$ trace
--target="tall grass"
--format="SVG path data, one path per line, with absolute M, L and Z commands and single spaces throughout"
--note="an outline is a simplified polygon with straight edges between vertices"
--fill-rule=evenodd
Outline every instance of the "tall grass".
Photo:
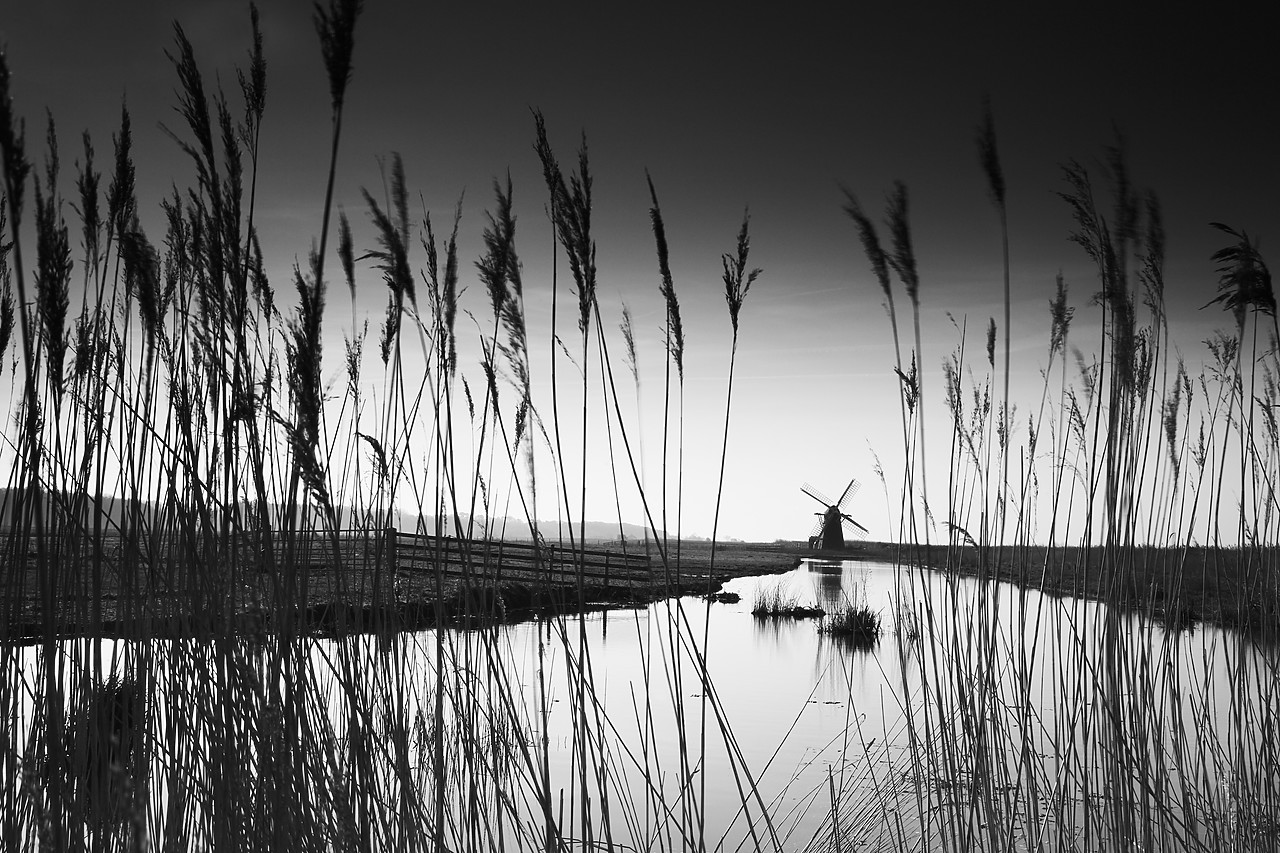
M 441 601 L 491 602 L 501 594 L 474 553 L 461 581 L 446 577 L 441 553 L 428 562 L 432 631 L 401 632 L 398 581 L 379 572 L 406 504 L 416 533 L 500 539 L 491 519 L 516 514 L 540 542 L 536 506 L 551 495 L 568 545 L 581 548 L 589 505 L 608 503 L 587 490 L 587 435 L 604 433 L 614 451 L 614 491 L 639 494 L 661 578 L 680 582 L 685 335 L 657 189 L 649 183 L 659 293 L 665 303 L 662 484 L 646 491 L 634 419 L 624 418 L 597 292 L 592 176 L 585 140 L 572 173 L 563 171 L 540 113 L 532 127 L 554 233 L 550 401 L 536 399 L 511 180 L 496 182 L 475 267 L 489 310 L 475 309 L 481 364 L 470 373 L 457 346 L 465 276 L 459 252 L 460 204 L 446 233 L 410 217 L 405 166 L 393 155 L 383 189 L 362 194 L 376 245 L 359 248 L 340 208 L 335 249 L 354 307 L 341 361 L 346 382 L 324 385 L 335 183 L 361 3 L 333 0 L 314 15 L 330 96 L 331 130 L 315 253 L 294 268 L 289 295 L 269 281 L 255 213 L 269 79 L 255 10 L 248 67 L 237 72 L 240 102 L 212 88 L 180 26 L 171 53 L 182 124 L 170 133 L 190 160 L 194 182 L 160 202 L 165 234 L 148 236 L 136 187 L 130 114 L 123 110 L 107 180 L 86 137 L 69 203 L 52 120 L 37 172 L 0 56 L 0 147 L 5 185 L 0 248 L 0 357 L 16 349 L 0 589 L 0 836 L 6 849 L 703 849 L 725 846 L 729 830 L 712 824 L 708 757 L 722 755 L 746 845 L 779 850 L 776 808 L 766 803 L 707 669 L 710 639 L 673 600 L 659 625 L 635 620 L 644 678 L 629 719 L 609 712 L 586 621 L 562 615 L 538 622 L 528 649 L 496 627 L 448 631 Z M 1217 297 L 1235 325 L 1212 340 L 1202 375 L 1174 361 L 1164 300 L 1164 227 L 1156 198 L 1133 187 L 1121 140 L 1109 150 L 1102 179 L 1075 163 L 1065 167 L 1063 198 L 1075 222 L 1072 238 L 1096 266 L 1097 355 L 1084 355 L 1065 281 L 1051 303 L 1045 381 L 1024 423 L 1011 400 L 1007 193 L 989 111 L 979 131 L 979 158 L 999 214 L 1005 281 L 1003 358 L 990 320 L 985 359 L 973 357 L 966 324 L 945 363 L 941 400 L 927 398 L 921 314 L 928 302 L 915 257 L 906 185 L 894 184 L 886 204 L 887 247 L 852 192 L 846 205 L 890 314 L 901 405 L 900 602 L 912 623 L 897 645 L 902 744 L 847 751 L 857 786 L 830 790 L 830 818 L 814 846 L 851 850 L 855 829 L 889 847 L 919 849 L 1273 849 L 1280 846 L 1275 641 L 1279 610 L 1274 483 L 1280 476 L 1275 303 L 1268 269 L 1254 237 L 1223 225 Z M 753 282 L 746 217 L 722 263 L 732 337 L 723 432 L 727 449 L 740 315 Z M 1204 616 L 1230 625 L 1220 655 L 1196 656 L 1151 624 L 1198 594 Z M 369 261 L 389 292 L 372 372 L 354 312 L 357 265 Z M 899 338 L 896 290 L 912 305 L 912 342 Z M 924 447 L 949 443 L 945 488 Z M 947 413 L 946 435 L 931 436 L 926 404 Z M 560 336 L 563 285 L 578 334 Z M 1058 603 L 1037 591 L 1063 590 L 1095 596 Z M 579 552 L 576 605 L 586 604 L 585 562 Z
M 782 582 L 776 581 L 771 583 L 761 583 L 757 585 L 752 598 L 752 615 L 758 618 L 788 616 L 795 615 L 798 610 L 804 615 L 811 615 L 808 608 L 802 608 L 799 595 L 788 589 Z
M 641 635 L 650 689 L 633 722 L 642 746 L 634 752 L 604 709 L 585 621 L 564 616 L 539 621 L 530 662 L 499 628 L 446 631 L 443 601 L 492 602 L 502 595 L 477 553 L 461 580 L 446 577 L 441 554 L 430 560 L 434 631 L 400 632 L 402 578 L 385 577 L 387 529 L 415 517 L 410 533 L 500 539 L 491 519 L 515 513 L 539 543 L 539 491 L 554 496 L 569 547 L 582 545 L 589 504 L 585 464 L 575 485 L 573 459 L 586 459 L 588 434 L 604 430 L 621 458 L 614 488 L 633 489 L 643 500 L 661 577 L 679 581 L 680 436 L 657 503 L 645 500 L 635 429 L 623 416 L 597 297 L 590 166 L 584 142 L 573 174 L 562 172 L 540 114 L 533 123 L 554 233 L 551 404 L 535 400 L 511 180 L 497 183 L 475 272 L 489 301 L 475 373 L 459 357 L 461 204 L 447 233 L 437 234 L 429 211 L 412 223 L 404 164 L 394 155 L 381 190 L 362 193 L 376 244 L 358 248 L 345 210 L 331 239 L 345 106 L 352 83 L 360 2 L 332 0 L 313 16 L 330 95 L 331 129 L 315 250 L 295 267 L 286 293 L 270 281 L 257 227 L 259 145 L 269 129 L 268 68 L 256 8 L 247 68 L 237 69 L 238 94 L 211 85 L 184 30 L 176 25 L 170 59 L 177 78 L 179 126 L 165 129 L 192 166 L 194 182 L 161 202 L 165 232 L 158 241 L 144 231 L 145 201 L 137 199 L 130 113 L 123 111 L 106 201 L 87 137 L 74 206 L 62 201 L 57 136 L 49 123 L 45 172 L 34 181 L 4 62 L 0 62 L 0 150 L 4 151 L 4 238 L 0 242 L 0 345 L 18 337 L 21 388 L 4 509 L 0 826 L 6 849 L 536 849 L 712 847 L 703 756 L 721 740 L 758 845 L 778 846 L 715 691 L 704 690 L 696 733 L 686 719 L 684 681 L 707 685 L 705 647 L 676 603 L 662 632 Z M 388 287 L 373 376 L 365 364 L 367 326 L 355 323 L 355 281 L 367 261 Z M 666 367 L 683 384 L 684 337 L 656 194 L 651 187 L 667 326 Z M 328 387 L 331 258 L 334 245 L 354 311 L 339 360 L 346 380 Z M 734 336 L 751 273 L 745 221 L 724 270 Z M 559 338 L 560 259 L 567 260 L 579 336 L 571 354 Z M 73 314 L 70 206 L 81 216 L 83 300 Z M 574 392 L 561 371 L 570 358 L 580 373 L 580 413 L 561 406 Z M 676 482 L 675 543 L 668 536 L 666 481 Z M 581 448 L 561 441 L 569 417 L 583 433 Z M 572 595 L 581 609 L 588 593 L 581 562 Z M 658 737 L 673 724 L 680 733 L 674 753 Z M 24 247 L 35 244 L 37 273 L 29 280 Z M 603 408 L 587 404 L 594 382 L 605 389 Z M 34 185 L 35 217 L 25 221 L 23 201 Z M 569 750 L 552 733 L 567 720 Z
M 882 785 L 837 804 L 823 844 L 834 850 L 850 845 L 840 820 L 878 796 L 898 818 L 891 844 L 928 849 L 1111 849 L 1130 842 L 1144 849 L 1275 849 L 1280 846 L 1275 769 L 1277 594 L 1274 571 L 1276 430 L 1271 429 L 1277 337 L 1269 272 L 1255 242 L 1242 231 L 1215 224 L 1230 242 L 1213 256 L 1221 273 L 1215 302 L 1230 310 L 1235 328 L 1208 341 L 1208 369 L 1197 378 L 1172 359 L 1164 294 L 1164 225 L 1156 196 L 1134 188 L 1122 139 L 1107 150 L 1101 181 L 1112 204 L 1104 213 L 1098 177 L 1075 162 L 1063 168 L 1063 198 L 1075 222 L 1072 238 L 1094 264 L 1100 336 L 1095 357 L 1076 351 L 1076 372 L 1065 357 L 1074 313 L 1062 277 L 1050 305 L 1048 361 L 1038 407 L 1019 425 L 1008 392 L 1008 346 L 997 370 L 995 320 L 988 325 L 985 363 L 971 356 L 966 326 L 943 364 L 952 453 L 944 514 L 935 506 L 936 524 L 947 534 L 942 574 L 935 582 L 904 560 L 899 608 L 916 601 L 918 639 L 901 645 L 899 699 L 906 726 L 906 756 L 895 763 L 913 782 L 905 791 Z M 989 110 L 979 133 L 979 154 L 999 215 L 1007 281 L 1008 249 L 1004 184 Z M 1203 618 L 1234 628 L 1203 650 L 1177 632 L 1188 600 L 1198 601 Z M 884 287 L 885 256 L 866 217 L 848 193 L 850 212 L 869 260 Z M 904 483 L 923 460 L 924 433 L 903 428 Z M 919 416 L 923 391 L 918 383 L 903 383 L 903 425 Z M 929 530 L 904 511 L 901 538 L 928 550 Z M 917 311 L 922 300 L 916 275 L 903 263 L 892 266 Z M 903 191 L 898 185 L 890 196 L 889 219 L 905 234 Z M 1083 596 L 1059 600 L 1046 593 Z

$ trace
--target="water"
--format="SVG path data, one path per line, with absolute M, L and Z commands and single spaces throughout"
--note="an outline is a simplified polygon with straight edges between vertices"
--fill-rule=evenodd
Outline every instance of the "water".
M 876 840 L 883 825 L 902 819 L 908 840 L 925 835 L 931 847 L 948 832 L 974 790 L 1020 814 L 1016 819 L 975 808 L 967 830 L 1000 846 L 1087 845 L 1103 835 L 1175 825 L 1197 837 L 1237 836 L 1249 822 L 1270 833 L 1265 812 L 1276 803 L 1274 735 L 1280 682 L 1275 649 L 1260 648 L 1245 637 L 1210 627 L 1171 632 L 1137 615 L 1113 613 L 1101 603 L 1053 597 L 931 572 L 901 572 L 886 564 L 810 562 L 782 576 L 738 579 L 725 586 L 742 597 L 736 605 L 681 601 L 691 636 L 709 638 L 705 663 L 745 764 L 753 775 L 785 849 L 800 849 L 831 830 L 833 787 L 843 832 L 864 844 Z M 597 672 L 607 672 L 598 697 L 613 719 L 630 719 L 631 690 L 643 682 L 642 637 L 662 636 L 668 605 L 660 603 L 636 615 L 589 616 L 587 634 Z M 750 614 L 757 589 L 777 584 L 802 604 L 833 611 L 851 599 L 881 613 L 885 634 L 869 649 L 821 633 L 817 620 L 760 620 Z M 734 847 L 747 832 L 725 750 L 709 748 L 706 764 L 710 836 Z M 686 682 L 681 693 L 687 722 L 700 702 L 700 685 Z M 996 819 L 1019 827 L 1006 837 L 984 837 Z M 659 742 L 673 740 L 675 724 L 659 729 Z M 924 791 L 925 818 L 914 795 Z
M 425 632 L 397 637 L 307 641 L 300 646 L 313 721 L 301 736 L 326 785 L 357 778 L 370 823 L 401 833 L 398 802 L 406 789 L 416 791 L 426 816 L 443 790 L 453 848 L 493 846 L 479 826 L 499 827 L 512 846 L 539 847 L 548 811 L 564 836 L 648 848 L 691 846 L 700 832 L 709 847 L 823 848 L 837 825 L 844 849 L 907 844 L 998 847 L 1089 846 L 1121 833 L 1167 847 L 1169 827 L 1192 839 L 1272 837 L 1265 810 L 1276 803 L 1277 654 L 1234 633 L 1206 627 L 1171 633 L 1137 616 L 1115 614 L 1099 603 L 1057 598 L 937 573 L 900 571 L 884 563 L 808 563 L 783 575 L 730 581 L 739 603 L 708 605 L 696 597 L 554 622 L 532 622 L 476 631 Z M 242 749 L 253 779 L 263 774 L 264 729 L 277 719 L 270 648 L 242 642 L 233 653 L 179 642 L 123 643 L 67 641 L 59 652 L 58 679 L 68 691 L 98 659 L 100 669 L 143 669 L 157 703 L 148 725 L 165 746 L 150 753 L 153 827 L 172 809 L 173 779 L 227 771 L 213 750 Z M 750 613 L 757 591 L 778 585 L 798 603 L 833 611 L 848 601 L 864 603 L 883 617 L 880 642 L 864 648 L 822 632 L 816 619 L 756 619 Z M 30 748 L 30 722 L 48 668 L 37 648 L 3 650 L 9 675 L 4 733 L 11 756 Z M 214 821 L 216 808 L 190 796 L 179 799 L 190 823 Z M 360 772 L 344 765 L 356 742 L 373 745 Z M 218 732 L 227 718 L 251 721 L 230 736 Z M 436 740 L 437 707 L 445 717 Z
M 1043 835 L 1010 834 L 1011 846 L 1086 843 L 1100 834 L 1193 821 L 1201 834 L 1236 831 L 1244 818 L 1236 801 L 1251 784 L 1275 792 L 1257 772 L 1276 756 L 1267 731 L 1276 723 L 1277 671 L 1275 653 L 1214 627 L 1171 633 L 1137 616 L 1114 614 L 1097 602 L 1060 599 L 931 572 L 901 572 L 884 563 L 808 563 L 782 576 L 736 579 L 725 588 L 740 595 L 739 603 L 661 602 L 637 612 L 594 614 L 573 625 L 562 646 L 548 640 L 550 669 L 561 669 L 584 640 L 594 673 L 594 697 L 623 753 L 652 757 L 613 765 L 631 793 L 679 768 L 681 721 L 695 755 L 703 718 L 710 720 L 704 763 L 692 773 L 695 789 L 706 778 L 707 843 L 733 848 L 775 835 L 786 850 L 822 841 L 832 827 L 832 791 L 841 832 L 862 844 L 875 841 L 881 828 L 901 819 L 908 841 L 925 835 L 929 847 L 951 829 L 962 789 L 972 791 L 982 763 L 972 761 L 971 749 L 987 754 L 985 795 L 1022 811 L 1017 823 L 1038 825 Z M 880 642 L 866 649 L 823 633 L 816 619 L 755 619 L 750 613 L 757 590 L 776 585 L 798 603 L 835 611 L 843 602 L 860 601 L 881 614 L 885 630 Z M 549 727 L 553 789 L 568 789 L 572 780 L 575 721 L 570 684 L 554 692 Z M 706 641 L 705 666 L 733 740 L 726 748 L 694 667 L 685 661 L 679 685 L 672 673 L 676 636 Z M 504 657 L 533 672 L 538 625 L 528 624 L 503 630 Z M 772 829 L 762 826 L 759 804 L 743 794 L 748 773 L 771 817 Z M 1121 786 L 1134 787 L 1124 808 L 1098 809 L 1095 803 L 1117 799 Z M 982 832 L 996 816 L 976 811 L 965 831 Z M 637 710 L 648 682 L 652 713 Z M 663 786 L 664 801 L 679 800 L 678 787 Z M 535 707 L 537 696 L 525 691 L 525 707 Z M 914 794 L 924 791 L 924 819 Z

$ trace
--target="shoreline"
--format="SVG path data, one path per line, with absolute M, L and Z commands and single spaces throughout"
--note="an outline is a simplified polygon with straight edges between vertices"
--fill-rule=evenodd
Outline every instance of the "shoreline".
M 394 598 L 379 604 L 336 593 L 334 584 L 319 585 L 295 608 L 271 608 L 268 579 L 260 576 L 240 590 L 233 606 L 217 614 L 211 607 L 197 616 L 190 597 L 171 590 L 164 595 L 134 587 L 132 601 L 123 601 L 118 577 L 102 586 L 101 607 L 91 607 L 89 595 L 65 595 L 53 620 L 44 619 L 37 583 L 28 583 L 20 594 L 6 594 L 0 602 L 0 643 L 30 644 L 52 639 L 94 638 L 129 639 L 269 635 L 284 632 L 324 638 L 384 630 L 414 630 L 514 623 L 557 615 L 642 607 L 670 597 L 715 595 L 730 579 L 787 572 L 806 559 L 898 561 L 917 549 L 886 542 L 855 542 L 843 551 L 810 550 L 803 541 L 717 543 L 714 556 L 709 541 L 693 541 L 670 545 L 668 570 L 653 554 L 649 582 L 573 585 L 504 580 L 473 582 L 451 576 L 438 596 L 435 579 L 423 573 L 400 573 Z M 1101 548 L 1027 546 L 997 550 L 962 546 L 932 546 L 930 569 L 1008 583 L 1048 595 L 1099 600 L 1159 621 L 1176 630 L 1203 623 L 1251 631 L 1280 622 L 1280 599 L 1275 574 L 1257 570 L 1280 559 L 1280 549 L 1166 548 L 1136 547 L 1111 551 Z
M 80 578 L 79 593 L 58 595 L 52 619 L 46 619 L 34 567 L 29 567 L 27 581 L 18 594 L 7 592 L 0 600 L 0 643 L 22 645 L 73 639 L 204 639 L 285 634 L 302 636 L 333 637 L 381 631 L 410 631 L 495 624 L 510 624 L 548 616 L 644 606 L 670 597 L 714 594 L 732 578 L 785 572 L 799 565 L 800 555 L 793 543 L 728 543 L 717 545 L 714 566 L 709 542 L 683 542 L 670 556 L 671 568 L 665 571 L 655 555 L 648 582 L 586 583 L 580 593 L 576 585 L 481 579 L 471 583 L 455 576 L 445 579 L 441 596 L 431 573 L 401 571 L 397 580 L 394 599 L 376 603 L 350 589 L 360 569 L 349 569 L 350 578 L 336 583 L 332 572 L 317 566 L 310 569 L 310 589 L 305 601 L 290 609 L 271 606 L 273 578 L 248 571 L 236 594 L 220 599 L 230 603 L 222 608 L 194 606 L 192 599 L 203 599 L 207 593 L 180 589 L 156 590 L 159 582 L 140 584 L 135 577 L 124 594 L 118 571 L 104 572 L 100 601 L 95 607 Z

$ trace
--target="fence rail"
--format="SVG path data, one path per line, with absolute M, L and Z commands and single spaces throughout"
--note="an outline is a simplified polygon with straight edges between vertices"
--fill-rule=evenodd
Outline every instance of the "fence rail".
M 429 536 L 399 533 L 396 537 L 397 572 L 403 574 L 433 573 L 438 569 L 448 576 L 487 581 L 507 580 L 564 586 L 576 584 L 580 580 L 594 586 L 623 586 L 650 581 L 650 560 L 645 554 L 630 551 L 575 548 L 559 545 Z
M 594 588 L 627 588 L 652 582 L 650 560 L 638 542 L 635 550 L 574 547 L 557 544 L 431 536 L 380 528 L 329 532 L 312 531 L 288 537 L 277 535 L 270 541 L 254 533 L 234 536 L 229 544 L 214 544 L 212 552 L 198 540 L 180 536 L 122 535 L 116 530 L 98 538 L 82 530 L 49 537 L 49 555 L 69 569 L 60 573 L 64 583 L 76 585 L 75 577 L 88 577 L 91 564 L 100 564 L 107 574 L 117 578 L 139 577 L 129 585 L 174 591 L 192 583 L 202 587 L 222 566 L 246 583 L 274 569 L 305 578 L 309 596 L 383 603 L 395 601 L 397 583 L 423 590 L 439 572 L 446 580 L 472 586 L 509 582 L 535 587 L 571 587 L 581 583 Z M 23 545 L 0 556 L 0 563 L 15 558 L 33 566 L 37 552 L 35 537 L 28 537 Z M 145 568 L 140 576 L 128 567 Z
M 576 588 L 627 596 L 650 593 L 654 585 L 649 558 L 643 553 L 597 548 L 573 548 L 555 544 L 427 536 L 376 528 L 333 532 L 312 531 L 269 539 L 250 533 L 220 541 L 177 535 L 139 535 L 132 531 L 93 535 L 83 530 L 0 540 L 0 573 L 10 580 L 0 601 L 0 641 L 100 632 L 105 636 L 176 634 L 197 630 L 231 631 L 256 630 L 292 612 L 313 630 L 339 633 L 369 621 L 371 613 L 395 611 L 399 617 L 433 625 L 440 609 L 472 618 L 523 602 L 568 600 Z

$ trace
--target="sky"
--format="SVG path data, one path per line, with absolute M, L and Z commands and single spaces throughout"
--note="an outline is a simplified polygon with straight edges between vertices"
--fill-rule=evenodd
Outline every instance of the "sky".
M 1003 314 L 1000 230 L 973 142 L 985 97 L 991 101 L 1008 193 L 1012 295 L 1013 397 L 1034 407 L 1046 362 L 1049 300 L 1060 272 L 1070 289 L 1086 351 L 1096 277 L 1071 235 L 1061 167 L 1076 160 L 1100 179 L 1106 147 L 1123 138 L 1134 183 L 1159 195 L 1166 219 L 1171 335 L 1191 368 L 1201 362 L 1204 337 L 1232 320 L 1208 303 L 1218 280 L 1210 256 L 1224 241 L 1207 223 L 1222 221 L 1257 236 L 1265 256 L 1280 227 L 1280 176 L 1270 129 L 1278 125 L 1270 46 L 1242 8 L 1179 14 L 1141 5 L 903 4 L 752 8 L 717 4 L 413 4 L 367 1 L 358 25 L 335 195 L 355 226 L 358 249 L 374 247 L 360 188 L 381 196 L 380 162 L 399 152 L 418 208 L 444 224 L 462 198 L 460 244 L 467 306 L 483 314 L 485 298 L 473 272 L 494 180 L 511 174 L 534 347 L 536 383 L 545 390 L 550 363 L 551 234 L 531 112 L 541 110 L 560 161 L 568 167 L 585 133 L 593 171 L 600 312 L 614 330 L 625 302 L 634 317 L 641 369 L 640 406 L 623 403 L 645 445 L 646 486 L 660 474 L 664 315 L 650 225 L 646 170 L 661 201 L 687 334 L 683 532 L 760 541 L 807 536 L 817 506 L 799 491 L 805 481 L 834 496 L 854 476 L 864 484 L 850 510 L 879 539 L 893 538 L 903 456 L 892 344 L 884 301 L 842 206 L 846 186 L 876 219 L 895 180 L 907 184 L 919 270 L 925 391 L 941 388 L 940 366 L 967 330 L 968 352 L 980 352 L 988 320 Z M 105 163 L 124 100 L 132 113 L 144 220 L 158 240 L 161 196 L 193 179 L 192 168 L 160 125 L 177 127 L 172 25 L 182 23 L 204 73 L 232 91 L 250 43 L 248 6 L 217 0 L 95 2 L 6 3 L 0 25 L 16 109 L 28 119 L 28 141 L 42 138 L 46 107 L 56 119 L 66 163 L 78 156 L 78 133 L 89 130 Z M 279 289 L 318 237 L 328 153 L 328 92 L 308 3 L 265 2 L 261 10 L 268 68 L 258 218 L 269 270 Z M 752 265 L 763 270 L 742 308 L 722 498 L 716 508 L 731 349 L 720 266 L 749 207 Z M 359 273 L 357 319 L 378 323 L 387 292 L 368 263 Z M 614 504 L 593 443 L 588 517 L 608 518 Z M 336 376 L 350 310 L 335 296 L 326 369 Z M 945 474 L 947 429 L 934 396 L 929 451 Z M 627 521 L 642 521 L 635 501 L 625 500 Z

